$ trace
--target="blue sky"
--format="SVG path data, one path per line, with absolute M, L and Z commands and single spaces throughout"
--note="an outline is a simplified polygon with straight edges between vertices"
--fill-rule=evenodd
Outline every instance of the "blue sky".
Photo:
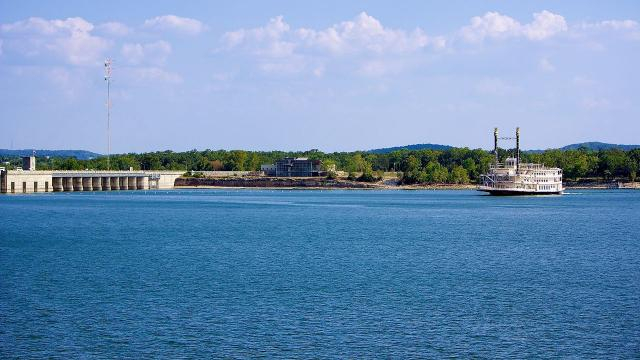
M 492 147 L 492 128 L 497 126 L 507 133 L 521 126 L 523 148 L 545 148 L 592 140 L 619 143 L 640 143 L 640 3 L 636 1 L 512 1 L 440 1 L 360 2 L 240 1 L 227 4 L 207 1 L 99 2 L 75 1 L 0 1 L 0 148 L 84 149 L 106 153 L 106 85 L 103 78 L 104 58 L 113 58 L 112 106 L 112 152 L 203 149 L 298 150 L 348 151 L 418 143 L 433 143 L 486 148 Z

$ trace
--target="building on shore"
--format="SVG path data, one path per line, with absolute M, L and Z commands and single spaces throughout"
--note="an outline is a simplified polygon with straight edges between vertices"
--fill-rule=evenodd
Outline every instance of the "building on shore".
M 174 188 L 175 179 L 181 176 L 184 172 L 168 171 L 122 171 L 70 170 L 36 170 L 35 156 L 23 158 L 23 168 L 12 170 L 0 169 L 0 193 L 18 194 L 25 193 L 77 191 L 137 190 L 160 189 L 170 189 Z
M 263 174 L 267 176 L 275 176 L 276 174 L 276 165 L 274 164 L 262 164 L 260 169 Z
M 261 170 L 268 176 L 283 177 L 310 177 L 321 176 L 323 175 L 322 164 L 321 160 L 311 160 L 307 158 L 292 158 L 288 157 L 277 161 L 275 164 L 266 164 L 261 166 Z
M 35 156 L 25 156 L 21 159 L 23 160 L 22 163 L 23 163 L 22 168 L 24 170 L 28 170 L 26 171 L 32 170 L 36 170 L 36 160 Z

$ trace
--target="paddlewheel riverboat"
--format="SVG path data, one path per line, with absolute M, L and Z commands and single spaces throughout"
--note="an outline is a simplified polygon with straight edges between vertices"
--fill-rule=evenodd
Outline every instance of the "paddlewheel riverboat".
M 546 167 L 542 164 L 528 163 L 520 163 L 519 142 L 519 128 L 516 129 L 516 152 L 515 157 L 508 157 L 502 164 L 498 160 L 498 139 L 515 139 L 506 137 L 502 138 L 498 138 L 498 128 L 494 129 L 494 144 L 495 162 L 491 164 L 488 173 L 481 175 L 481 183 L 476 190 L 487 192 L 492 195 L 527 195 L 550 194 L 561 194 L 563 190 L 562 179 L 562 169 Z

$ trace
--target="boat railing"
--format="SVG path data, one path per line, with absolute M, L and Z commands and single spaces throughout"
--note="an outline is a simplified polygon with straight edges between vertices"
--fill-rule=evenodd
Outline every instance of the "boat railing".
M 518 169 L 533 170 L 552 170 L 555 168 L 547 168 L 544 164 L 532 163 L 520 163 L 518 167 L 520 168 Z M 514 163 L 513 165 L 509 164 L 508 166 L 504 163 L 491 163 L 493 164 L 489 164 L 489 168 L 492 169 L 505 169 L 516 168 L 516 166 Z

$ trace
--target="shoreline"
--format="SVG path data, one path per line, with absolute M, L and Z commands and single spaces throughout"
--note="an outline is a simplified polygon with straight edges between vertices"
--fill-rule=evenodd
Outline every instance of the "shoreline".
M 343 179 L 307 178 L 241 178 L 177 178 L 175 184 L 175 188 L 248 188 L 279 189 L 350 189 L 377 190 L 475 190 L 478 185 L 472 184 L 423 184 L 401 185 L 391 184 L 382 182 L 370 183 L 354 181 Z
M 404 185 L 395 183 L 396 179 L 389 179 L 373 183 L 361 182 L 344 179 L 329 179 L 317 177 L 307 178 L 248 177 L 234 177 L 220 178 L 206 177 L 202 178 L 190 177 L 182 177 L 176 179 L 174 186 L 178 188 L 250 188 L 277 189 L 354 189 L 387 190 L 477 190 L 477 184 L 420 184 Z M 593 189 L 597 190 L 620 189 L 640 189 L 640 183 L 605 182 L 589 181 L 581 182 L 569 181 L 564 184 L 564 190 L 579 189 Z
M 352 187 L 310 186 L 223 186 L 201 185 L 181 185 L 175 187 L 176 190 L 181 189 L 253 189 L 276 190 L 398 190 L 407 191 L 430 190 L 438 191 L 439 190 L 455 190 L 459 191 L 466 190 L 477 190 L 477 185 L 406 185 L 394 186 L 384 185 L 372 187 Z M 572 190 L 640 190 L 640 187 L 613 188 L 604 186 L 566 186 L 563 191 Z

